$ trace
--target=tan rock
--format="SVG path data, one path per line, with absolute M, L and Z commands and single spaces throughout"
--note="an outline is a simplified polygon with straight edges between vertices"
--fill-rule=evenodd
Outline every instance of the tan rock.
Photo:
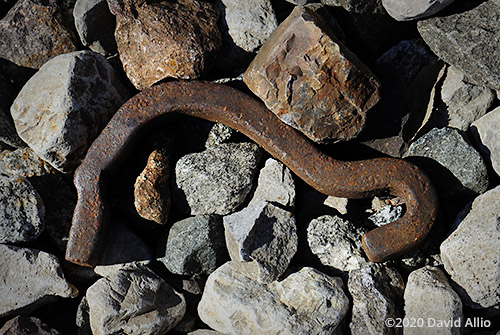
M 268 108 L 276 114 L 284 122 L 299 130 L 313 140 L 322 143 L 331 142 L 335 140 L 346 140 L 356 137 L 364 128 L 366 111 L 376 104 L 380 97 L 379 91 L 380 83 L 373 73 L 350 51 L 336 38 L 321 17 L 308 8 L 297 6 L 290 15 L 270 36 L 244 74 L 244 81 L 253 93 L 262 99 Z
M 107 0 L 111 11 L 116 16 L 117 22 L 115 34 L 118 50 L 125 72 L 136 88 L 142 90 L 167 77 L 190 79 L 198 78 L 206 68 L 208 60 L 221 44 L 220 32 L 217 26 L 218 12 L 212 4 L 201 1 L 191 0 L 157 1 L 151 3 L 139 0 Z

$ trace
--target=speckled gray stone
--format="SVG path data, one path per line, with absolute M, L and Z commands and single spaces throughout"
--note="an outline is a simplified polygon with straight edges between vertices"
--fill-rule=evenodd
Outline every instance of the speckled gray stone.
M 10 175 L 21 176 L 26 178 L 46 175 L 56 173 L 56 171 L 52 166 L 42 159 L 30 148 L 22 148 L 13 151 L 5 150 L 0 153 L 0 172 Z
M 309 247 L 312 253 L 318 257 L 322 264 L 333 267 L 339 270 L 346 271 L 357 269 L 368 262 L 362 250 L 361 243 L 361 236 L 367 231 L 363 228 L 354 226 L 351 222 L 339 218 L 341 217 L 325 215 L 311 221 L 307 227 L 307 239 Z
M 441 257 L 445 269 L 451 276 L 452 280 L 461 286 L 465 290 L 472 301 L 482 307 L 491 307 L 500 303 L 500 208 L 498 200 L 500 196 L 500 187 L 497 187 L 477 197 L 473 202 L 468 213 L 459 216 L 457 229 L 440 245 Z
M 467 80 L 479 85 L 484 85 L 496 90 L 500 89 L 500 58 L 496 56 L 496 52 L 500 47 L 500 3 L 496 0 L 486 0 L 488 1 L 464 2 L 451 13 L 419 21 L 417 25 L 419 33 L 433 51 L 437 55 L 447 63 L 457 67 L 466 75 Z
M 0 243 L 9 243 L 26 242 L 34 240 L 40 235 L 44 228 L 45 209 L 41 197 L 29 181 L 21 177 L 8 177 L 0 174 Z
M 175 169 L 175 184 L 173 190 L 173 199 L 175 204 L 184 211 L 192 215 L 205 214 L 215 214 L 224 215 L 234 212 L 243 202 L 250 191 L 261 155 L 261 151 L 257 145 L 250 143 L 226 143 L 218 146 L 209 148 L 202 152 L 189 154 L 181 158 L 177 163 Z
M 225 244 L 223 223 L 221 217 L 217 215 L 201 215 L 189 218 L 174 223 L 168 232 L 168 238 L 165 250 L 165 256 L 159 259 L 167 268 L 172 273 L 181 275 L 210 274 L 219 266 L 228 260 L 228 256 Z

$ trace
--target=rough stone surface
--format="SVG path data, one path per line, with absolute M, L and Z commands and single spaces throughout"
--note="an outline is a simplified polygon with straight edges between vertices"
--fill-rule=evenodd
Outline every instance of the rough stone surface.
M 169 184 L 170 170 L 170 161 L 168 153 L 169 149 L 167 146 L 161 148 L 157 148 L 149 155 L 146 166 L 136 180 L 134 187 L 134 204 L 137 211 L 141 217 L 155 222 L 161 224 L 166 223 L 170 211 L 171 199 Z
M 215 51 L 220 47 L 221 41 L 220 33 L 217 25 L 218 13 L 214 5 L 206 2 L 193 0 L 157 1 L 152 3 L 134 0 L 121 1 L 117 0 L 108 0 L 109 8 L 116 17 L 116 24 L 115 37 L 119 53 L 125 72 L 136 88 L 142 90 L 165 78 L 170 77 L 186 79 L 196 79 L 202 75 Z
M 261 170 L 258 179 L 257 187 L 250 202 L 250 204 L 260 201 L 265 201 L 280 204 L 288 208 L 293 208 L 295 204 L 295 198 L 296 194 L 295 189 L 295 184 L 290 170 L 282 163 L 274 159 L 270 158 L 265 162 L 265 166 Z
M 500 58 L 496 57 L 496 52 L 500 47 L 500 3 L 496 0 L 477 2 L 466 2 L 454 12 L 420 21 L 417 26 L 420 34 L 433 51 L 437 55 L 447 63 L 459 68 L 466 76 L 467 80 L 479 85 L 487 86 L 496 90 L 500 89 Z M 478 22 L 482 22 L 479 26 Z
M 107 278 L 102 278 L 88 288 L 86 296 L 89 307 L 90 322 L 93 335 L 118 334 L 163 334 L 174 327 L 184 316 L 186 306 L 184 296 L 178 293 L 162 279 L 146 268 L 136 268 L 134 269 L 124 269 Z
M 226 143 L 206 150 L 200 153 L 195 153 L 184 156 L 176 164 L 175 172 L 174 203 L 185 211 L 192 215 L 203 214 L 214 214 L 225 215 L 235 211 L 243 202 L 250 191 L 261 155 L 259 147 L 251 143 Z
M 435 14 L 450 4 L 454 2 L 454 0 L 382 0 L 382 4 L 389 14 L 395 19 L 399 21 L 405 21 L 419 19 L 431 16 L 431 15 Z
M 185 219 L 173 224 L 169 231 L 164 257 L 160 258 L 170 272 L 181 275 L 210 274 L 219 266 L 225 262 L 228 258 L 225 244 L 223 223 L 221 217 L 216 215 L 202 215 Z
M 500 304 L 500 209 L 498 202 L 500 195 L 500 187 L 497 187 L 477 197 L 473 202 L 469 211 L 462 219 L 459 215 L 457 229 L 442 243 L 440 248 L 442 261 L 446 270 L 451 276 L 452 280 L 464 288 L 471 300 L 484 308 Z
M 250 279 L 238 271 L 239 267 L 233 262 L 228 262 L 209 276 L 198 310 L 201 319 L 214 330 L 226 334 L 292 334 L 297 335 L 316 334 L 321 335 L 331 334 L 343 318 L 347 312 L 349 303 L 340 278 L 331 277 L 310 268 L 305 268 L 289 276 L 281 282 L 275 282 L 266 286 Z
M 389 223 L 393 222 L 397 220 L 402 216 L 403 212 L 403 206 L 396 206 L 388 205 L 381 208 L 373 214 L 368 217 L 367 220 L 376 226 L 382 226 Z
M 230 257 L 242 270 L 247 276 L 262 283 L 268 283 L 274 281 L 284 273 L 296 251 L 298 242 L 297 229 L 294 214 L 264 201 L 260 201 L 240 211 L 224 217 L 224 223 L 226 242 Z
M 57 296 L 66 298 L 71 297 L 75 297 L 78 293 L 76 289 L 66 281 L 64 277 L 58 261 L 56 257 L 47 253 L 34 249 L 22 248 L 0 244 L 0 282 L 3 283 L 0 287 L 0 317 L 8 316 L 14 313 L 28 311 L 36 308 L 52 300 Z
M 410 273 L 404 294 L 405 308 L 405 318 L 413 318 L 417 319 L 421 318 L 425 321 L 423 327 L 408 327 L 404 328 L 404 334 L 420 334 L 424 335 L 431 334 L 462 334 L 460 327 L 433 325 L 431 320 L 454 320 L 463 319 L 462 303 L 458 295 L 452 288 L 443 272 L 439 268 L 429 267 L 423 267 Z
M 80 51 L 55 57 L 41 67 L 39 71 L 28 81 L 19 94 L 11 108 L 11 112 L 19 135 L 40 157 L 48 162 L 55 168 L 63 172 L 68 172 L 80 162 L 90 145 L 117 109 L 128 96 L 126 89 L 121 84 L 115 71 L 103 56 L 89 51 Z
M 447 126 L 466 131 L 472 122 L 478 119 L 487 113 L 495 98 L 495 92 L 487 87 L 475 85 L 466 82 L 463 73 L 455 67 L 451 66 L 447 69 L 447 74 L 442 86 L 441 93 L 441 98 L 446 106 Z
M 2 143 L 15 148 L 21 148 L 25 146 L 24 142 L 18 137 L 16 130 L 12 121 L 10 117 L 6 114 L 7 110 L 4 112 L 0 106 L 0 145 Z
M 394 327 L 389 327 L 383 322 L 389 318 L 397 319 L 403 316 L 402 309 L 404 286 L 404 280 L 397 271 L 382 264 L 369 263 L 359 269 L 349 272 L 348 289 L 353 299 L 352 319 L 350 325 L 351 335 L 380 335 L 399 334 L 398 329 Z
M 35 154 L 33 150 L 29 148 L 24 148 L 11 151 L 5 150 L 0 153 L 0 171 L 6 174 L 27 177 L 43 176 L 43 175 L 55 173 L 56 171 L 52 166 Z
M 359 268 L 368 262 L 361 248 L 361 236 L 366 232 L 365 229 L 356 227 L 350 222 L 342 219 L 336 216 L 325 215 L 311 221 L 307 228 L 307 239 L 310 250 L 318 257 L 322 264 L 344 271 L 350 271 Z
M 472 123 L 472 129 L 478 142 L 482 145 L 482 151 L 490 160 L 493 168 L 498 175 L 500 175 L 500 134 L 498 130 L 500 127 L 500 106 L 484 116 Z
M 299 130 L 315 141 L 322 143 L 335 140 L 346 140 L 356 137 L 364 128 L 366 111 L 379 101 L 379 82 L 360 60 L 335 38 L 320 16 L 313 11 L 304 7 L 297 6 L 286 20 L 282 22 L 263 46 L 244 74 L 244 81 L 253 93 L 263 100 L 267 107 L 272 111 L 284 122 Z
M 458 192 L 463 188 L 467 191 L 477 194 L 485 192 L 488 187 L 488 177 L 485 164 L 480 154 L 469 144 L 458 130 L 451 128 L 435 128 L 411 144 L 404 157 L 422 158 L 422 167 L 426 167 L 426 171 L 428 171 L 436 185 L 444 194 L 450 195 L 451 193 Z M 428 159 L 434 160 L 432 164 L 425 164 Z M 437 163 L 441 168 L 433 167 Z
M 62 17 L 59 9 L 56 0 L 23 0 L 17 2 L 15 5 L 0 22 L 0 57 L 7 59 L 19 66 L 38 69 L 46 62 L 50 59 L 58 55 L 70 52 L 75 51 L 76 47 L 70 32 L 62 23 Z
M 34 317 L 18 316 L 6 322 L 0 330 L 0 335 L 61 335 L 57 330 L 51 328 L 42 322 L 41 320 Z
M 76 335 L 92 335 L 92 333 L 90 325 L 89 312 L 89 308 L 86 297 L 84 295 L 78 306 L 76 316 Z
M 29 181 L 21 177 L 8 177 L 0 174 L 0 243 L 9 243 L 26 242 L 34 240 L 40 235 L 44 228 L 45 209 L 41 197 Z
M 216 146 L 229 140 L 237 131 L 221 123 L 215 123 L 210 130 L 207 139 L 205 143 L 205 148 L 215 147 Z
M 93 51 L 106 56 L 112 55 L 117 53 L 117 48 L 114 36 L 114 32 L 116 24 L 115 18 L 110 11 L 106 0 L 78 0 L 75 4 L 73 12 L 75 26 L 81 41 L 84 46 L 88 46 Z
M 201 329 L 191 332 L 189 332 L 188 335 L 223 335 L 223 334 L 216 331 L 203 329 Z

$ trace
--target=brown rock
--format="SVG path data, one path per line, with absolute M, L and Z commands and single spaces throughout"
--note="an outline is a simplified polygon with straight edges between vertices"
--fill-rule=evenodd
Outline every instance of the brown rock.
M 284 122 L 303 132 L 307 136 L 318 143 L 326 143 L 335 140 L 347 140 L 355 137 L 363 130 L 365 122 L 365 112 L 379 100 L 379 82 L 373 73 L 333 35 L 330 29 L 318 15 L 309 9 L 297 5 L 290 15 L 273 33 L 261 49 L 244 74 L 244 83 Z
M 169 166 L 168 146 L 157 148 L 149 155 L 146 167 L 136 180 L 134 187 L 134 204 L 139 215 L 144 218 L 163 225 L 167 220 L 170 209 L 171 201 L 170 193 L 168 185 L 168 179 L 170 175 Z
M 62 16 L 55 0 L 20 0 L 15 5 L 0 22 L 0 57 L 8 60 L 20 66 L 38 69 L 48 60 L 58 55 L 71 52 L 76 50 L 75 42 L 69 30 L 63 25 Z
M 115 34 L 118 50 L 125 72 L 136 88 L 141 89 L 147 88 L 162 79 L 169 77 L 188 79 L 199 78 L 207 66 L 208 61 L 213 54 L 221 45 L 221 36 L 217 26 L 218 12 L 213 4 L 194 0 L 156 1 L 149 3 L 143 0 L 108 0 L 108 4 L 112 13 L 116 15 L 117 23 Z

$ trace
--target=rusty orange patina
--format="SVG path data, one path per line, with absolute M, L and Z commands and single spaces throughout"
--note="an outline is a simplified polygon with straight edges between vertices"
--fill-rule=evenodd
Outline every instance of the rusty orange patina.
M 179 81 L 161 84 L 144 91 L 127 101 L 116 113 L 98 138 L 93 143 L 75 175 L 75 183 L 78 193 L 78 201 L 75 210 L 66 253 L 66 260 L 82 265 L 93 266 L 99 262 L 109 209 L 103 195 L 105 188 L 104 171 L 112 170 L 121 156 L 125 153 L 140 129 L 158 117 L 175 112 L 190 115 L 225 124 L 242 132 L 291 169 L 295 174 L 317 190 L 328 195 L 351 198 L 365 198 L 379 191 L 386 190 L 404 200 L 407 209 L 405 215 L 397 221 L 370 231 L 363 236 L 363 248 L 370 261 L 380 262 L 400 255 L 415 248 L 427 235 L 436 217 L 437 211 L 437 195 L 429 179 L 421 169 L 406 161 L 390 158 L 381 158 L 349 162 L 339 161 L 323 154 L 299 132 L 282 122 L 259 101 L 235 89 L 223 85 L 203 82 L 187 82 Z

